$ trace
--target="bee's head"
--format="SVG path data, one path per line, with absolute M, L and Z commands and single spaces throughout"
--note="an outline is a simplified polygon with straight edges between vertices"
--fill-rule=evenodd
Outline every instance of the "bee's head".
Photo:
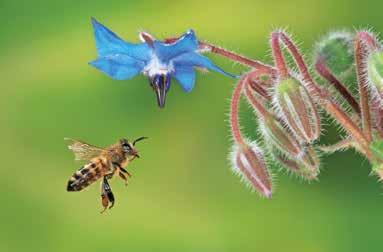
M 135 157 L 139 158 L 140 157 L 137 150 L 134 147 L 137 142 L 147 138 L 148 137 L 141 137 L 133 141 L 133 143 L 130 143 L 126 138 L 120 139 L 120 144 L 122 148 L 122 149 L 126 155 Z
M 162 73 L 160 74 L 156 74 L 153 76 L 148 78 L 151 86 L 156 94 L 158 105 L 162 109 L 165 105 L 166 95 L 170 87 L 170 82 L 171 78 L 170 74 L 166 73 Z

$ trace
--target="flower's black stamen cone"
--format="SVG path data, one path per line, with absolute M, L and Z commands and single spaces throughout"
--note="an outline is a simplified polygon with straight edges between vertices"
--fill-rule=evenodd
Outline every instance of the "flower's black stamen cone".
M 163 108 L 165 106 L 166 96 L 166 92 L 162 85 L 160 86 L 155 88 L 156 95 L 157 99 L 158 106 L 161 108 Z
M 158 106 L 161 108 L 164 108 L 165 104 L 167 91 L 169 90 L 170 84 L 170 75 L 166 74 L 162 74 L 160 75 L 156 75 L 152 78 L 150 79 L 150 83 L 156 94 Z

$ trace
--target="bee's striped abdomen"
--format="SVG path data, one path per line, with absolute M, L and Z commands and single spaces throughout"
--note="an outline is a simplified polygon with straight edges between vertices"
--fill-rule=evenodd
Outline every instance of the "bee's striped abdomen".
M 105 171 L 104 167 L 106 167 L 102 159 L 98 159 L 96 160 L 91 162 L 84 166 L 74 173 L 70 179 L 69 179 L 67 187 L 67 191 L 79 191 L 85 188 L 89 185 L 96 181 L 104 175 Z

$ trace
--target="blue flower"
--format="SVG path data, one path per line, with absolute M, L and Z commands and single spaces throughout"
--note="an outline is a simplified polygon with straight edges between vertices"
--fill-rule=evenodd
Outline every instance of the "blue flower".
M 93 66 L 106 74 L 112 78 L 118 80 L 124 80 L 129 79 L 140 73 L 148 77 L 151 85 L 156 94 L 159 107 L 164 107 L 166 95 L 170 87 L 171 78 L 176 79 L 185 92 L 189 92 L 193 89 L 195 82 L 195 67 L 207 69 L 232 77 L 237 77 L 225 72 L 214 64 L 206 57 L 202 56 L 199 52 L 199 44 L 197 39 L 193 30 L 189 30 L 175 41 L 170 43 L 159 41 L 147 33 L 141 32 L 140 35 L 142 42 L 137 44 L 126 42 L 119 37 L 107 28 L 92 18 L 94 33 L 98 55 L 98 58 L 90 63 Z

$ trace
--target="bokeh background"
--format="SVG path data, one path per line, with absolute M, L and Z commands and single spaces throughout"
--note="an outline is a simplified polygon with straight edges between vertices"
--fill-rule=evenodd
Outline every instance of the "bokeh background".
M 231 173 L 227 159 L 230 143 L 227 119 L 228 101 L 234 84 L 232 80 L 214 73 L 198 74 L 196 87 L 192 93 L 186 95 L 174 82 L 164 111 L 157 108 L 155 98 L 145 78 L 141 75 L 130 81 L 114 81 L 86 64 L 96 56 L 90 19 L 91 15 L 127 40 L 137 41 L 137 30 L 144 29 L 162 37 L 177 35 L 192 27 L 199 37 L 255 58 L 269 61 L 268 36 L 271 30 L 278 27 L 287 27 L 302 43 L 303 49 L 308 55 L 315 41 L 330 29 L 372 27 L 379 32 L 383 31 L 382 1 L 353 0 L 291 1 L 280 0 L 270 1 L 131 1 L 127 0 L 91 1 L 66 0 L 62 1 L 36 0 L 32 1 L 2 0 L 0 4 L 0 106 L 1 162 L 0 251 L 200 251 L 312 251 L 381 251 L 382 241 L 383 187 L 370 175 L 369 164 L 354 152 L 350 151 L 323 157 L 323 164 L 319 182 L 309 184 L 275 171 L 277 187 L 272 201 L 261 199 L 251 192 Z M 96 145 L 105 146 L 124 136 L 132 139 L 143 135 L 151 139 L 140 143 L 138 147 L 143 157 L 128 168 L 134 175 L 127 189 L 118 178 L 110 182 L 116 197 L 116 207 L 100 216 L 99 185 L 94 185 L 82 193 L 69 193 L 65 190 L 67 179 L 80 165 L 66 147 L 63 138 L 68 137 L 78 138 Z M 241 116 L 249 135 L 254 135 L 255 120 L 247 108 L 243 107 Z M 217 64 L 232 72 L 241 72 L 244 68 L 212 55 Z M 328 128 L 328 143 L 336 136 L 336 130 Z

